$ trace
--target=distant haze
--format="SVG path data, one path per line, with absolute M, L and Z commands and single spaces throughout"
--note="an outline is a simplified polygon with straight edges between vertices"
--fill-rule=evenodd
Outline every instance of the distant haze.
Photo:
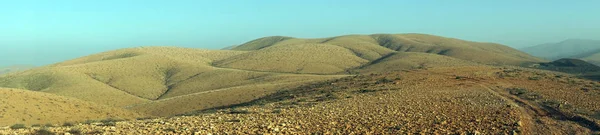
M 568 39 L 570 40 L 560 41 L 562 42 L 544 44 L 525 48 L 521 50 L 535 56 L 540 57 L 549 60 L 556 60 L 562 58 L 573 58 L 586 57 L 580 55 L 585 55 L 589 53 L 595 53 L 600 52 L 600 40 L 596 40 L 574 39 Z
M 423 33 L 475 41 L 500 43 L 516 48 L 520 48 L 547 43 L 557 42 L 568 39 L 600 39 L 600 17 L 598 17 L 600 1 L 594 0 L 564 1 L 555 0 L 541 1 L 522 1 L 518 0 L 488 1 L 458 0 L 452 1 L 430 0 L 383 0 L 379 1 L 333 0 L 324 1 L 320 0 L 286 1 L 267 0 L 257 1 L 230 0 L 216 1 L 180 0 L 165 1 L 161 0 L 114 0 L 92 1 L 70 0 L 21 0 L 3 2 L 0 7 L 0 66 L 27 64 L 40 66 L 114 49 L 142 46 L 175 46 L 214 49 L 240 44 L 257 38 L 276 35 L 307 38 L 325 37 L 350 34 L 401 33 Z

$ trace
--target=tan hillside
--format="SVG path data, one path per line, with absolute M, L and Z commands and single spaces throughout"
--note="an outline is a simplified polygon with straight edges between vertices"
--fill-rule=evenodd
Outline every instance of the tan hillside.
M 0 127 L 7 126 L 18 123 L 30 125 L 33 124 L 45 124 L 49 123 L 54 124 L 62 124 L 65 122 L 82 122 L 86 120 L 95 120 L 111 118 L 118 119 L 134 119 L 144 116 L 127 110 L 108 107 L 80 100 L 58 96 L 57 95 L 40 92 L 36 92 L 25 90 L 6 88 L 0 88 Z
M 456 67 L 467 66 L 482 65 L 471 61 L 463 60 L 451 57 L 440 55 L 426 53 L 406 52 L 395 52 L 387 55 L 376 61 L 371 62 L 366 66 L 360 68 L 356 71 L 370 73 L 376 73 L 397 71 L 401 71 L 407 69 L 425 68 L 438 67 Z
M 274 92 L 283 86 L 295 86 L 304 83 L 338 78 L 344 76 L 331 76 L 292 74 L 252 71 L 236 69 L 214 67 L 209 65 L 215 61 L 252 52 L 220 50 L 216 51 L 170 47 L 142 47 L 111 51 L 93 55 L 23 72 L 0 77 L 0 86 L 45 92 L 79 99 L 105 105 L 123 108 L 132 108 L 136 111 L 150 112 L 151 115 L 170 115 L 184 113 L 191 111 L 216 107 L 249 101 L 262 95 Z M 246 88 L 242 90 L 252 94 L 246 94 L 235 97 L 236 100 L 223 100 L 228 98 L 201 95 L 208 94 L 232 95 L 240 91 L 221 90 L 228 88 Z M 166 113 L 159 110 L 166 110 L 160 106 L 163 99 L 189 106 L 170 109 Z M 211 100 L 219 101 L 219 103 L 211 104 L 204 102 L 196 104 L 186 104 L 187 101 L 195 99 L 177 97 L 188 97 L 192 95 L 202 97 L 202 101 Z M 144 104 L 144 108 L 133 108 L 133 106 Z M 255 87 L 255 85 L 263 85 L 272 83 L 266 87 Z
M 302 73 L 325 74 L 331 74 L 343 72 L 347 69 L 357 67 L 368 62 L 368 61 L 357 56 L 351 51 L 342 47 L 325 44 L 296 44 L 298 45 L 280 46 L 275 46 L 239 55 L 220 61 L 214 62 L 214 66 L 240 69 L 260 71 L 282 72 L 289 73 Z
M 294 39 L 290 37 L 278 36 L 272 36 L 270 37 L 260 38 L 246 43 L 242 46 L 234 46 L 231 48 L 229 49 L 233 50 L 237 50 L 246 51 L 259 49 L 268 47 L 273 45 L 279 42 L 290 39 Z
M 254 47 L 258 45 L 247 46 L 243 44 L 235 48 L 244 48 L 244 50 L 250 50 L 250 48 L 256 50 L 278 46 L 287 46 L 299 44 L 316 43 L 327 44 L 345 47 L 351 50 L 358 56 L 368 60 L 374 60 L 392 52 L 415 52 L 430 53 L 449 56 L 460 59 L 482 63 L 501 65 L 505 64 L 514 65 L 520 65 L 544 61 L 540 59 L 506 46 L 490 43 L 484 43 L 474 42 L 423 34 L 375 34 L 373 35 L 352 35 L 329 38 L 317 39 L 291 39 L 285 40 L 275 43 L 269 42 L 268 47 Z M 382 47 L 387 48 L 382 50 Z

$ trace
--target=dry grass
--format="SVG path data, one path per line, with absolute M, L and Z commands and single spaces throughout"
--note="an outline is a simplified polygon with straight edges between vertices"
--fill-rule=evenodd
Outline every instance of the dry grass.
M 259 50 L 236 56 L 220 61 L 215 62 L 214 64 L 219 67 L 223 67 L 249 70 L 274 72 L 297 73 L 329 74 L 331 74 L 342 72 L 347 69 L 360 66 L 368 61 L 357 56 L 351 51 L 342 47 L 325 44 L 294 44 L 296 45 L 280 46 L 275 46 Z
M 73 97 L 87 101 L 115 107 L 128 107 L 142 105 L 146 108 L 136 110 L 162 116 L 184 113 L 198 109 L 210 108 L 238 103 L 258 98 L 262 95 L 286 86 L 293 86 L 304 83 L 329 79 L 335 79 L 344 76 L 308 75 L 251 71 L 235 69 L 211 67 L 211 62 L 238 55 L 248 53 L 241 51 L 214 51 L 169 47 L 146 47 L 144 48 L 133 48 L 101 53 L 20 73 L 0 77 L 0 86 L 40 91 L 69 97 Z M 203 102 L 194 102 L 197 104 L 185 104 L 190 98 L 177 98 L 189 95 L 204 97 Z M 186 107 L 166 107 L 171 109 L 163 112 L 162 104 L 153 103 L 162 103 L 164 99 L 168 99 L 170 103 Z M 250 94 L 243 94 L 238 97 L 226 97 L 233 92 L 224 89 L 230 89 L 244 88 L 234 92 L 249 91 Z M 226 98 L 203 96 L 203 92 L 207 95 L 216 94 L 222 95 Z
M 1 88 L 0 91 L 0 126 L 5 126 L 17 123 L 26 124 L 26 125 L 52 123 L 57 124 L 62 124 L 66 122 L 70 122 L 83 121 L 89 119 L 102 119 L 111 117 L 115 117 L 127 119 L 131 119 L 143 116 L 143 115 L 131 112 L 127 110 L 108 107 L 99 105 L 75 99 L 62 97 L 55 95 L 46 93 L 15 89 Z
M 488 64 L 503 65 L 507 64 L 512 65 L 520 65 L 544 61 L 540 59 L 506 46 L 497 44 L 473 42 L 456 39 L 423 34 L 375 34 L 373 35 L 351 35 L 328 38 L 312 39 L 297 39 L 297 38 L 279 41 L 278 43 L 271 43 L 267 48 L 279 46 L 285 46 L 302 44 L 317 43 L 327 44 L 340 46 L 351 50 L 361 57 L 368 60 L 374 60 L 380 57 L 395 51 L 400 52 L 413 52 L 430 53 L 444 55 L 460 59 Z M 250 47 L 243 45 L 237 46 L 246 50 L 253 50 L 265 49 L 265 47 Z
M 398 52 L 396 53 L 392 53 L 385 57 L 378 60 L 372 62 L 364 67 L 362 67 L 357 71 L 365 73 L 376 73 L 396 71 L 400 71 L 406 69 L 424 69 L 434 67 L 455 67 L 468 66 L 481 65 L 474 62 L 468 61 L 446 56 L 441 55 L 429 54 L 425 53 L 405 52 Z

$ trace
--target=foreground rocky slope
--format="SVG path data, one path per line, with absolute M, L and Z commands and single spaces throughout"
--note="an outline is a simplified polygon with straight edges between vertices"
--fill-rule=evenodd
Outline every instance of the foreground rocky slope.
M 230 108 L 199 112 L 194 115 L 118 122 L 112 126 L 101 123 L 79 124 L 69 127 L 31 128 L 14 130 L 8 129 L 0 130 L 0 134 L 20 134 L 45 131 L 60 133 L 69 132 L 108 134 L 591 134 L 600 132 L 600 87 L 600 83 L 576 78 L 562 73 L 508 67 L 504 68 L 483 66 L 472 66 L 456 68 L 430 68 L 364 75 L 308 85 L 279 92 L 251 102 Z

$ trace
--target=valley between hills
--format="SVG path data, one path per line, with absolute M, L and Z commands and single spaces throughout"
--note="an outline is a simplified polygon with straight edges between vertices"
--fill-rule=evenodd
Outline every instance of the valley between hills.
M 549 62 L 501 44 L 474 42 L 423 34 L 374 34 L 370 35 L 348 35 L 328 38 L 306 39 L 278 36 L 261 38 L 224 50 L 209 50 L 173 47 L 146 47 L 128 48 L 100 53 L 41 67 L 0 75 L 0 134 L 37 134 L 41 133 L 76 134 L 595 134 L 600 130 L 600 82 L 581 78 L 572 74 L 531 68 L 535 65 Z

